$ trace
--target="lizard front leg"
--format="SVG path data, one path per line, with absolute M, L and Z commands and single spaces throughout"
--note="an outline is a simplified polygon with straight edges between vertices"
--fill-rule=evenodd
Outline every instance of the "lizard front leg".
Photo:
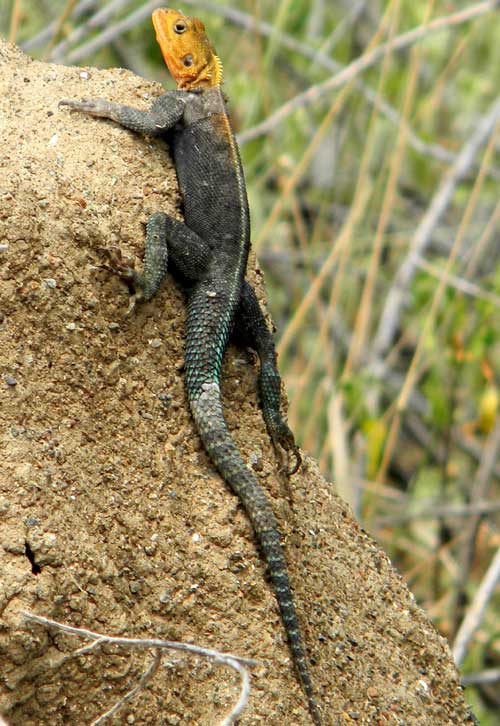
M 259 387 L 263 417 L 275 447 L 281 446 L 288 454 L 292 453 L 295 458 L 294 464 L 287 473 L 290 475 L 295 473 L 301 465 L 301 456 L 292 432 L 282 417 L 280 409 L 281 393 L 281 381 L 277 368 L 276 352 L 273 337 L 268 327 L 253 288 L 248 282 L 244 281 L 239 304 L 236 312 L 235 327 L 235 334 L 242 343 L 256 350 L 260 360 Z
M 166 214 L 159 212 L 148 218 L 143 272 L 139 272 L 132 267 L 123 264 L 120 255 L 112 257 L 111 269 L 127 281 L 135 290 L 129 309 L 129 313 L 140 300 L 148 301 L 156 294 L 167 272 L 169 250 L 174 264 L 187 281 L 197 281 L 207 268 L 210 252 L 208 245 L 184 224 Z M 143 111 L 127 106 L 110 102 L 104 99 L 84 99 L 80 101 L 66 99 L 60 100 L 59 105 L 93 116 L 113 120 L 125 128 L 148 135 L 161 135 L 181 120 L 189 94 L 177 91 L 169 91 L 156 99 L 149 111 Z
M 173 126 L 182 118 L 187 98 L 185 92 L 170 91 L 157 98 L 149 111 L 138 110 L 128 106 L 110 102 L 104 99 L 84 99 L 80 101 L 69 99 L 63 99 L 57 104 L 89 115 L 113 120 L 125 128 L 147 135 L 160 135 Z

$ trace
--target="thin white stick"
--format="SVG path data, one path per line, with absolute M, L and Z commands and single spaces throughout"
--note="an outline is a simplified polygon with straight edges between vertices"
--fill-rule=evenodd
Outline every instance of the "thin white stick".
M 240 135 L 240 143 L 249 141 L 271 132 L 288 116 L 296 110 L 317 101 L 323 95 L 351 81 L 378 62 L 389 50 L 393 52 L 410 46 L 422 39 L 449 27 L 453 27 L 495 10 L 498 5 L 498 0 L 486 0 L 472 5 L 455 13 L 437 18 L 429 23 L 417 27 L 394 38 L 387 42 L 367 51 L 357 59 L 346 66 L 337 74 L 299 94 L 274 112 L 264 121 Z
M 500 296 L 483 289 L 478 285 L 458 276 L 450 274 L 446 274 L 444 270 L 428 262 L 423 258 L 419 256 L 415 259 L 415 265 L 419 268 L 427 272 L 431 275 L 441 280 L 446 276 L 445 283 L 448 287 L 455 288 L 465 295 L 485 300 L 492 303 L 496 307 L 500 307 Z
M 229 713 L 220 724 L 220 726 L 230 726 L 241 713 L 247 705 L 250 689 L 250 676 L 247 668 L 256 665 L 255 660 L 175 641 L 170 641 L 155 639 L 140 639 L 110 636 L 82 628 L 73 627 L 26 611 L 21 611 L 21 615 L 29 621 L 35 622 L 70 634 L 89 639 L 94 642 L 64 657 L 64 659 L 55 664 L 57 667 L 70 658 L 87 653 L 105 643 L 118 645 L 130 648 L 147 649 L 155 649 L 156 656 L 152 664 L 142 675 L 139 683 L 132 689 L 108 711 L 92 722 L 91 726 L 97 726 L 114 713 L 138 693 L 158 670 L 161 650 L 166 649 L 174 650 L 211 659 L 215 662 L 230 667 L 240 675 L 240 694 L 238 700 Z
M 492 104 L 489 110 L 479 121 L 476 128 L 462 148 L 454 163 L 446 172 L 435 194 L 427 211 L 417 228 L 409 246 L 409 252 L 395 276 L 394 281 L 387 295 L 373 343 L 373 357 L 383 358 L 390 346 L 399 323 L 401 313 L 409 286 L 414 277 L 417 264 L 431 241 L 434 230 L 450 203 L 457 186 L 474 163 L 479 150 L 487 141 L 500 118 L 500 96 Z
M 140 22 L 150 15 L 156 9 L 165 4 L 165 0 L 152 0 L 145 4 L 102 32 L 96 37 L 72 50 L 65 55 L 65 62 L 76 63 L 83 58 L 91 54 L 100 48 L 111 43 L 118 37 L 125 32 L 133 28 Z
M 92 722 L 90 726 L 101 726 L 108 718 L 116 713 L 138 693 L 146 686 L 149 680 L 158 670 L 161 663 L 161 652 L 158 648 L 155 652 L 154 658 L 150 666 L 142 675 L 138 684 L 129 691 L 106 712 Z
M 493 683 L 500 681 L 500 668 L 492 668 L 480 672 L 470 673 L 462 676 L 461 681 L 462 686 L 475 685 L 483 685 Z
M 73 45 L 74 45 L 96 28 L 102 27 L 109 23 L 110 19 L 125 6 L 129 4 L 130 0 L 112 0 L 108 4 L 101 8 L 87 20 L 78 24 L 71 33 L 57 44 L 52 50 L 49 58 L 58 62 L 62 62 L 64 58 L 64 53 Z
M 58 26 L 58 21 L 54 20 L 39 33 L 33 37 L 28 39 L 20 45 L 21 49 L 26 52 L 39 47 L 49 41 Z M 82 0 L 73 10 L 70 15 L 71 18 L 76 19 L 88 11 L 92 11 L 97 4 L 97 0 Z
M 466 615 L 462 622 L 455 638 L 452 650 L 453 655 L 456 666 L 459 667 L 465 657 L 468 645 L 474 633 L 482 621 L 486 608 L 491 597 L 500 578 L 500 547 L 499 547 L 478 589 Z

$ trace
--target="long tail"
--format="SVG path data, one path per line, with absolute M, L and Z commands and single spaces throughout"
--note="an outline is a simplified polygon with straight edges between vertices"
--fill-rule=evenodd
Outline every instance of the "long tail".
M 229 433 L 224 417 L 218 382 L 209 382 L 201 385 L 197 395 L 189 395 L 191 410 L 201 438 L 209 456 L 223 478 L 230 485 L 241 501 L 250 520 L 263 552 L 280 609 L 282 618 L 296 670 L 307 698 L 309 711 L 315 726 L 322 726 L 314 695 L 303 646 L 283 549 L 281 544 L 278 523 L 270 505 L 256 477 L 247 467 Z

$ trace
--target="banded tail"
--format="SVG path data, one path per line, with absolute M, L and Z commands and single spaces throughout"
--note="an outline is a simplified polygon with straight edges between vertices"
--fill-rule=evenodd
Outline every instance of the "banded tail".
M 201 384 L 197 394 L 188 392 L 191 409 L 197 428 L 207 453 L 223 478 L 232 488 L 241 501 L 250 520 L 263 552 L 280 610 L 296 670 L 307 699 L 310 714 L 315 726 L 321 726 L 321 721 L 313 690 L 301 637 L 300 630 L 287 570 L 287 566 L 280 538 L 278 523 L 267 498 L 254 474 L 249 470 L 241 456 L 227 428 L 223 413 L 219 385 L 215 382 Z

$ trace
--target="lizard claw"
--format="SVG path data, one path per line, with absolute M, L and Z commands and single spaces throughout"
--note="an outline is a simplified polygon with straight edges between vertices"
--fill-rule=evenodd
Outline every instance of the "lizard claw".
M 144 296 L 143 292 L 140 287 L 135 288 L 132 282 L 132 287 L 134 291 L 131 295 L 129 305 L 126 312 L 125 311 L 125 316 L 128 317 L 132 315 L 135 311 L 139 303 L 144 300 Z
M 101 247 L 98 251 L 108 260 L 100 267 L 116 275 L 122 279 L 128 287 L 131 293 L 130 303 L 125 314 L 126 318 L 134 312 L 137 305 L 143 298 L 143 293 L 138 282 L 138 274 L 134 268 L 132 260 L 127 260 L 119 248 L 109 248 Z
M 134 265 L 132 260 L 126 260 L 119 248 L 112 248 L 100 247 L 98 251 L 107 261 L 101 266 L 123 279 L 132 286 L 135 273 Z
M 58 103 L 58 107 L 62 107 L 65 106 L 73 110 L 97 116 L 103 116 L 109 109 L 109 102 L 103 99 L 95 99 L 95 100 L 83 98 L 83 99 L 79 101 L 72 99 L 61 99 Z
M 287 469 L 286 473 L 288 477 L 294 475 L 299 469 L 302 463 L 302 457 L 298 447 L 295 443 L 294 445 L 292 453 L 295 458 L 295 462 L 293 467 Z M 289 454 L 289 452 L 286 453 Z
M 286 452 L 288 466 L 285 470 L 286 475 L 289 477 L 296 473 L 302 464 L 302 457 L 299 449 L 296 443 L 292 432 L 286 423 L 281 421 L 279 428 L 271 433 L 272 438 L 275 448 L 280 448 Z M 290 457 L 293 456 L 295 460 L 292 466 L 290 466 Z

